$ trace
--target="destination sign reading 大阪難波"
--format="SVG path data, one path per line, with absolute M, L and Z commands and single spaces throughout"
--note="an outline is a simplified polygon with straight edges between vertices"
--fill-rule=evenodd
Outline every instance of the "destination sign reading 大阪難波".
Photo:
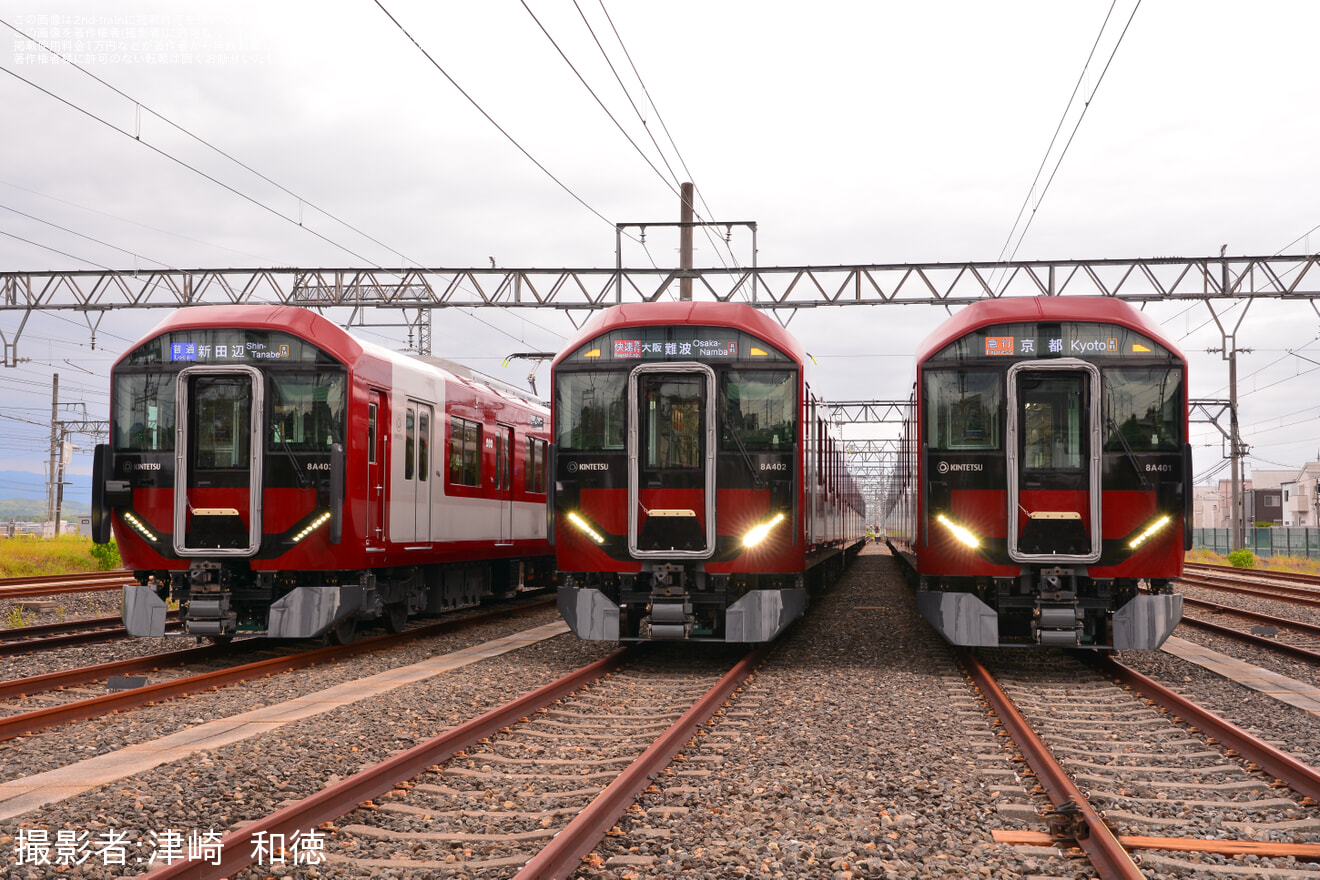
M 651 357 L 688 357 L 735 358 L 738 353 L 738 343 L 733 340 L 721 340 L 699 339 L 680 341 L 658 341 L 650 342 L 637 339 L 618 339 L 613 341 L 613 357 L 623 359 L 641 359 Z

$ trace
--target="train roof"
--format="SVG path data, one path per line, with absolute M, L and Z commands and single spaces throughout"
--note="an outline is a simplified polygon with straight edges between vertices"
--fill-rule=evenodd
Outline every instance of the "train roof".
M 616 329 L 637 326 L 682 325 L 728 327 L 742 329 L 762 339 L 800 364 L 807 356 L 800 342 L 764 311 L 742 303 L 718 302 L 677 302 L 669 301 L 617 305 L 596 313 L 562 349 L 554 361 L 554 366 L 593 338 Z
M 116 365 L 144 343 L 170 331 L 215 328 L 242 328 L 283 331 L 311 343 L 349 367 L 359 367 L 364 357 L 373 358 L 407 369 L 418 370 L 430 369 L 443 373 L 448 380 L 483 387 L 533 408 L 544 408 L 545 404 L 530 392 L 445 359 L 404 354 L 354 337 L 337 324 L 311 309 L 280 305 L 247 304 L 188 307 L 174 311 L 138 340 L 116 361 Z
M 1113 297 L 1101 296 L 1035 296 L 1031 297 L 1004 297 L 978 301 L 963 308 L 941 324 L 917 346 L 916 356 L 919 365 L 959 338 L 986 326 L 1017 322 L 1089 322 L 1115 324 L 1138 332 L 1159 343 L 1181 360 L 1186 360 L 1175 342 L 1164 333 L 1161 327 L 1142 312 Z

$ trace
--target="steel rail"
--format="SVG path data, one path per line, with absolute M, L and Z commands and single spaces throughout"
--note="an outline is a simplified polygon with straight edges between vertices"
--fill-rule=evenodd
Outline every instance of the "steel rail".
M 122 619 L 117 616 L 96 618 L 86 618 L 70 621 L 47 624 L 28 625 L 0 631 L 0 642 L 5 642 L 72 632 L 82 629 L 112 628 L 118 626 L 122 628 Z M 177 616 L 177 612 L 169 613 Z
M 51 649 L 104 643 L 128 638 L 128 631 L 122 625 L 111 628 L 87 630 L 60 635 L 0 641 L 0 657 L 17 655 Z M 168 632 L 177 632 L 183 624 L 175 619 L 167 621 L 166 628 Z M 53 624 L 48 626 L 69 627 L 69 624 Z M 168 612 L 172 615 L 177 616 L 177 612 Z M 118 623 L 119 618 L 110 618 Z
M 8 586 L 0 586 L 0 600 L 8 600 L 77 593 L 103 591 L 116 589 L 133 580 L 131 574 L 123 574 L 111 572 L 111 577 L 99 576 L 103 573 L 91 573 L 85 576 L 61 576 L 57 579 L 52 578 L 42 582 L 29 578 L 23 579 Z
M 53 575 L 6 577 L 0 579 L 0 593 L 9 588 L 13 588 L 66 582 L 71 581 L 91 581 L 120 579 L 125 580 L 132 579 L 132 572 L 126 568 L 107 571 L 82 572 Z
M 1183 601 L 1185 605 L 1202 608 L 1216 613 L 1233 614 L 1261 623 L 1272 625 L 1282 628 L 1286 628 L 1320 637 L 1320 625 L 1312 624 L 1287 618 L 1282 618 L 1261 613 L 1191 598 L 1184 596 Z
M 1103 880 L 1118 878 L 1138 880 L 1144 876 L 1129 854 L 1035 732 L 990 673 L 970 651 L 959 650 L 958 655 L 1038 778 L 1057 810 L 1071 804 L 1084 827 L 1075 837 Z
M 1162 685 L 1141 673 L 1109 657 L 1094 656 L 1089 659 L 1101 670 L 1230 748 L 1306 797 L 1320 801 L 1320 771 L 1306 764 Z
M 228 656 L 240 649 L 268 648 L 274 643 L 265 639 L 241 640 L 230 645 L 211 644 L 199 647 L 134 658 L 0 682 L 0 700 L 37 694 L 107 679 L 111 676 L 153 671 L 186 663 Z
M 773 644 L 760 647 L 742 659 L 632 763 L 600 794 L 515 875 L 515 880 L 558 880 L 571 876 L 578 868 L 582 860 L 618 821 L 652 780 L 691 739 L 698 727 L 709 719 L 756 670 L 773 649 Z
M 1219 635 L 1277 653 L 1284 654 L 1306 661 L 1314 665 L 1320 666 L 1320 653 L 1262 636 L 1205 620 L 1184 615 L 1181 622 Z
M 639 649 L 635 646 L 617 652 L 460 725 L 434 739 L 424 742 L 252 823 L 222 839 L 218 864 L 201 861 L 181 861 L 147 872 L 141 880 L 216 880 L 232 876 L 256 862 L 251 843 L 256 834 L 285 835 L 286 841 L 296 832 L 305 833 L 352 810 L 362 803 L 390 791 L 399 783 L 414 777 L 485 737 L 492 735 L 587 684 L 617 669 L 637 655 Z
M 1244 569 L 1231 566 L 1201 563 L 1186 563 L 1183 570 L 1194 569 L 1202 570 L 1215 574 L 1224 574 L 1236 576 L 1247 576 L 1280 580 L 1312 585 L 1314 593 L 1320 589 L 1320 575 L 1299 572 L 1256 568 Z
M 1302 589 L 1262 584 L 1257 587 L 1220 583 L 1200 578 L 1183 576 L 1179 580 L 1186 585 L 1293 604 L 1316 607 L 1320 607 L 1320 594 Z
M 186 677 L 0 718 L 0 742 L 28 733 L 73 721 L 81 720 L 255 678 L 291 671 L 375 651 L 390 649 L 408 642 L 466 627 L 476 622 L 535 609 L 553 603 L 555 599 L 542 599 L 516 609 L 504 608 L 478 616 L 423 626 L 397 634 L 384 635 L 343 646 L 333 646 Z

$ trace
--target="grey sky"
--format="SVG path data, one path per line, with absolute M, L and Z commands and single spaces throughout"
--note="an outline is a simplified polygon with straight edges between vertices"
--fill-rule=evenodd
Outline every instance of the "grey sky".
M 1111 17 L 1080 92 L 1095 96 L 1017 254 L 1019 259 L 1203 255 L 1315 251 L 1320 220 L 1315 71 L 1302 37 L 1320 27 L 1320 6 L 1305 1 L 1172 3 L 1096 2 L 927 3 L 605 2 L 647 90 L 648 103 L 596 0 L 577 0 L 629 90 L 625 98 L 573 3 L 527 3 L 624 129 L 669 177 L 646 132 L 654 133 L 680 178 L 695 180 L 708 218 L 758 221 L 761 265 L 981 260 L 998 258 L 1107 13 Z M 0 75 L 0 268 L 394 265 L 608 266 L 614 263 L 613 221 L 676 220 L 678 198 L 617 129 L 518 0 L 476 3 L 381 0 L 427 51 L 500 126 L 577 197 L 564 191 L 479 113 L 370 0 L 323 2 L 0 2 L 0 18 L 66 52 L 134 100 L 126 100 L 0 28 L 0 65 L 134 135 L 126 137 L 8 74 Z M 1260 467 L 1301 463 L 1317 453 L 1320 398 L 1314 391 L 1320 321 L 1309 306 L 1257 303 L 1242 330 L 1242 422 Z M 940 321 L 944 310 L 910 306 L 803 313 L 789 325 L 821 363 L 813 386 L 833 400 L 906 397 L 914 344 Z M 94 352 L 77 317 L 34 316 L 23 333 L 24 367 L 0 371 L 0 413 L 47 421 L 50 373 L 59 371 L 65 400 L 84 400 L 92 417 L 106 416 L 108 364 L 164 312 L 107 317 Z M 557 312 L 532 317 L 482 313 L 502 334 L 463 314 L 437 314 L 432 350 L 517 382 L 526 369 L 500 370 L 499 358 L 516 348 L 554 349 L 572 329 Z M 1192 396 L 1227 396 L 1218 335 L 1204 307 L 1150 306 L 1193 358 Z M 49 431 L 0 418 L 0 469 L 40 470 Z M 186 128 L 303 198 L 303 203 L 182 136 L 133 101 Z M 676 263 L 675 241 L 658 232 L 624 254 L 633 265 Z M 698 239 L 697 266 L 750 260 L 749 243 L 734 236 L 733 257 Z M 1198 473 L 1219 457 L 1218 434 L 1199 427 Z M 268 207 L 264 210 L 143 145 L 172 154 Z M 366 337 L 401 347 L 403 330 L 380 326 Z M 387 246 L 383 248 L 309 206 L 310 202 Z M 1129 16 L 1131 24 L 1107 71 L 1105 66 Z M 1073 130 L 1077 109 L 1064 120 L 1060 146 Z M 62 225 L 120 250 L 47 226 Z M 691 173 L 682 171 L 661 120 Z M 644 108 L 644 128 L 627 99 Z

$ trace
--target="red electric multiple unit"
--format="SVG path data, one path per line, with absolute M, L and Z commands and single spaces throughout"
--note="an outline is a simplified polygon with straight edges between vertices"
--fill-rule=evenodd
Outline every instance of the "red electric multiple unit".
M 410 615 L 475 604 L 487 595 L 507 595 L 524 585 L 550 586 L 554 562 L 546 538 L 545 499 L 549 412 L 525 393 L 449 362 L 401 355 L 355 338 L 313 311 L 281 306 L 223 306 L 182 309 L 171 315 L 112 368 L 111 443 L 97 448 L 93 495 L 94 534 L 103 543 L 113 530 L 122 558 L 139 582 L 126 588 L 124 618 L 132 635 L 162 636 L 168 599 L 179 601 L 186 632 L 224 639 L 247 630 L 290 639 L 328 634 L 340 641 L 351 639 L 357 622 L 379 618 L 393 631 Z
M 1163 643 L 1181 618 L 1182 596 L 1172 590 L 1190 543 L 1192 480 L 1185 357 L 1151 320 L 1119 300 L 1102 297 L 1034 297 L 985 300 L 966 307 L 936 329 L 918 348 L 916 381 L 885 521 L 889 543 L 906 562 L 916 583 L 918 608 L 946 639 L 960 645 L 1072 645 L 1085 647 L 1154 648 Z
M 803 347 L 764 312 L 742 304 L 671 302 L 615 306 L 596 315 L 562 351 L 553 364 L 554 460 L 551 504 L 561 612 L 577 636 L 600 640 L 684 639 L 757 643 L 772 639 L 805 610 L 809 587 L 823 585 L 865 541 L 864 503 L 846 467 L 843 445 L 829 431 L 825 410 L 809 392 Z

